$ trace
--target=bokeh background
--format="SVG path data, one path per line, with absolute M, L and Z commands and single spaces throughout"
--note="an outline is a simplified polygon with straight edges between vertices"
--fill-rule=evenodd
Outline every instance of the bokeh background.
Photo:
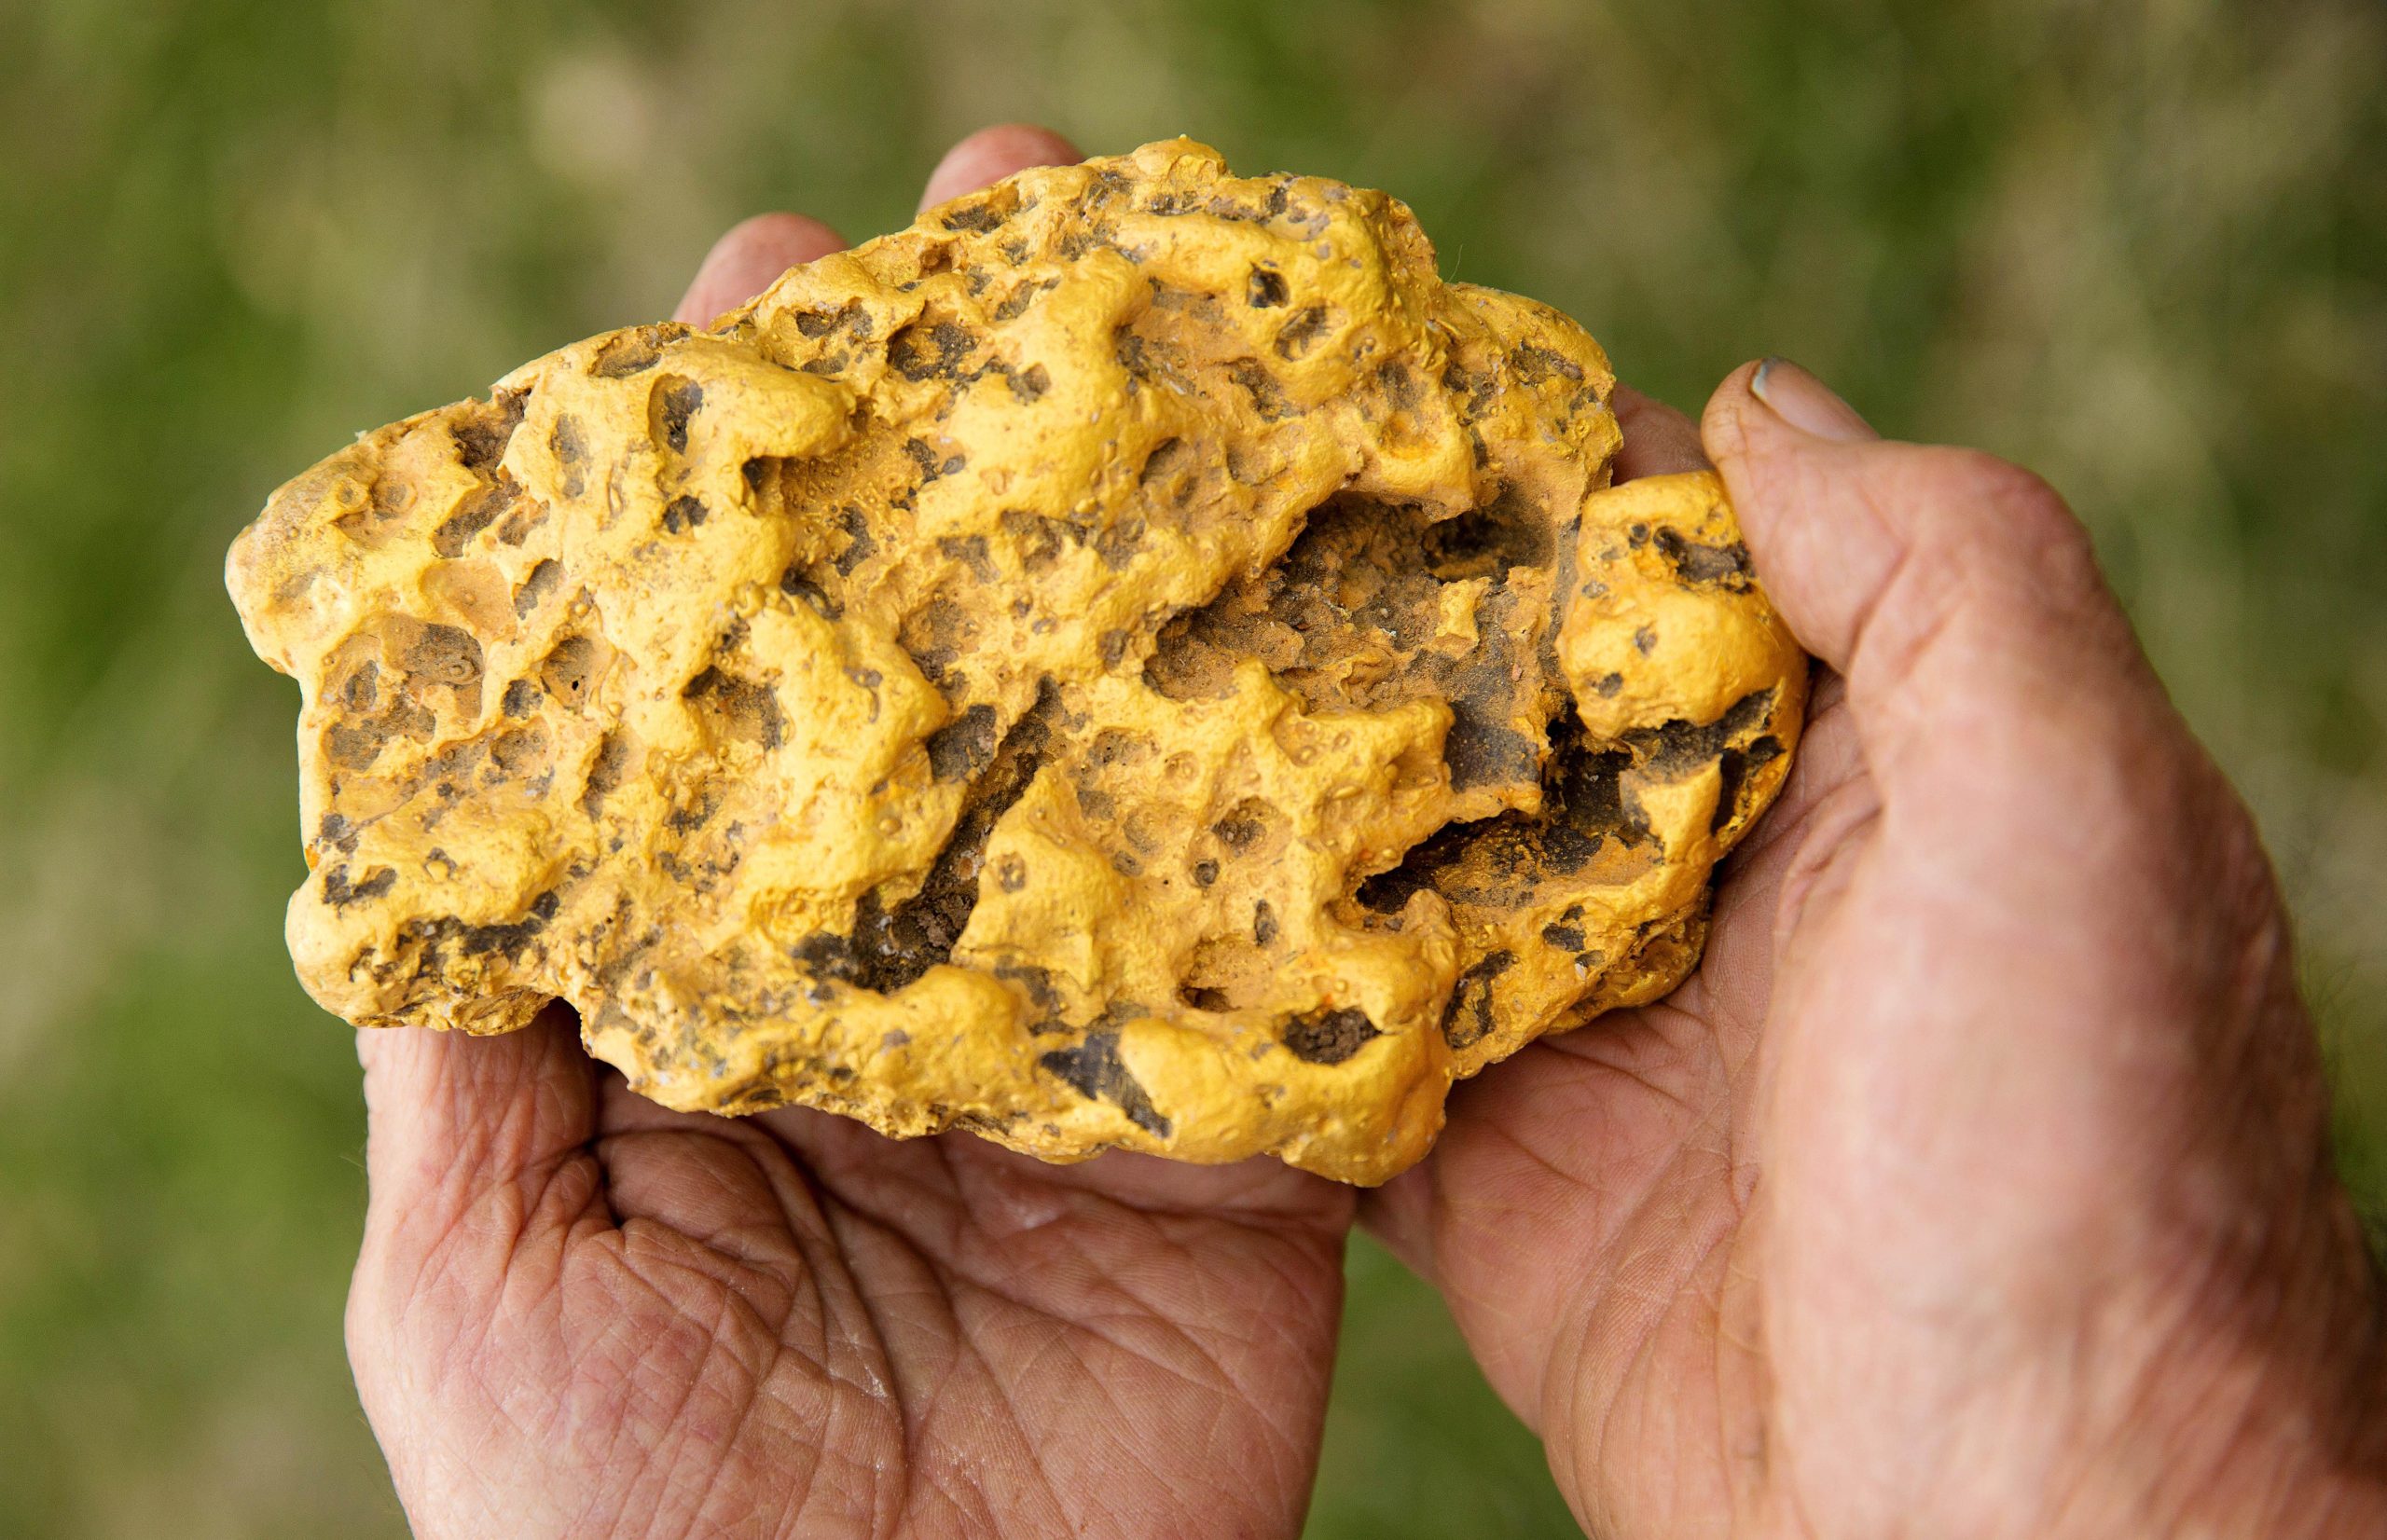
M 2373 1210 L 2387 1194 L 2387 10 L 2372 0 L 2000 0 L 1369 3 L 1201 0 L 622 4 L 467 0 L 7 0 L 0 6 L 0 1535 L 396 1536 L 404 1526 L 347 1380 L 338 1327 L 362 1203 L 361 1116 L 350 1036 L 294 986 L 279 936 L 283 898 L 302 874 L 294 819 L 293 688 L 249 657 L 220 582 L 221 551 L 273 486 L 368 426 L 477 391 L 514 364 L 591 332 L 665 314 L 714 233 L 746 213 L 790 206 L 862 237 L 900 225 L 942 147 L 985 121 L 1040 118 L 1106 152 L 1181 131 L 1218 143 L 1239 169 L 1310 171 L 1394 189 L 1437 239 L 1445 273 L 1534 294 L 1580 317 L 1642 387 L 1690 406 L 1743 357 L 1778 351 L 1814 365 L 1891 433 L 1978 443 L 2039 468 L 2076 501 L 2176 699 L 2256 805 L 2297 906 L 2307 979 L 2339 1077 L 2343 1164 Z M 1362 1243 L 1312 1533 L 1324 1536 L 1571 1534 L 1534 1442 L 1480 1384 L 1431 1295 Z

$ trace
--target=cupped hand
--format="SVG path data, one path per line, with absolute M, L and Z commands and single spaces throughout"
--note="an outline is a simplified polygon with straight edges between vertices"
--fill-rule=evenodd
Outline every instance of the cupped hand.
M 2169 704 L 2098 574 L 2081 528 L 2044 483 L 1979 453 L 1883 443 L 1810 374 L 1781 363 L 1734 375 L 1711 400 L 1702 428 L 1625 394 L 1627 473 L 1685 468 L 1707 452 L 1728 482 L 1759 578 L 1799 637 L 1829 667 L 1791 782 L 1719 884 L 1704 965 L 1673 997 L 1538 1044 L 1459 1091 L 1436 1152 L 1368 1203 L 1362 1217 L 1440 1287 L 1497 1389 L 1547 1441 L 1553 1474 L 1585 1527 L 1597 1535 L 2002 1535 L 2387 1533 L 2379 1291 L 2327 1149 L 2327 1099 L 2272 877 L 2248 816 Z
M 962 1134 L 900 1144 L 828 1115 L 793 1109 L 738 1120 L 671 1112 L 641 1099 L 587 1058 L 560 1008 L 522 1033 L 489 1039 L 408 1029 L 365 1032 L 371 1199 L 347 1327 L 360 1392 L 418 1536 L 1098 1535 L 1286 1535 L 1298 1530 L 1313 1481 L 1338 1313 L 1350 1190 L 1266 1161 L 1209 1169 L 1115 1153 L 1077 1167 L 1051 1167 Z M 785 268 L 843 244 L 817 222 L 778 213 L 744 223 L 716 245 L 679 312 L 697 323 L 750 297 Z M 1075 160 L 1076 151 L 1041 130 L 995 129 L 959 144 L 931 181 L 927 201 L 939 201 L 1029 165 Z
M 1762 578 L 1795 630 L 1831 667 L 1789 788 L 1720 885 L 1706 964 L 1672 999 L 1537 1046 L 1461 1091 L 1436 1155 L 1370 1202 L 1371 1222 L 1442 1290 L 1495 1385 L 1549 1441 L 1553 1472 L 1587 1526 L 1604 1535 L 2351 1532 L 2380 1515 L 2381 1334 L 2376 1284 L 2326 1155 L 2325 1094 L 2292 980 L 2279 901 L 2247 817 L 2162 698 L 2066 511 L 2028 475 L 1967 452 L 1883 445 L 1809 376 L 1784 365 L 1726 383 L 1704 423 Z M 372 1200 L 349 1319 L 358 1384 L 419 1534 L 1291 1533 L 1317 1465 L 1349 1193 L 1269 1162 L 1205 1170 L 1121 1155 L 1055 1169 L 960 1135 L 898 1145 L 829 1117 L 793 1110 L 733 1121 L 661 1110 L 590 1064 L 561 1014 L 507 1038 L 366 1033 Z M 699 323 L 841 241 L 816 222 L 779 213 L 743 224 L 714 248 L 679 312 Z M 930 202 L 1075 151 L 1039 131 L 1010 128 L 966 140 L 931 179 Z M 1702 434 L 1627 394 L 1627 474 L 1695 463 Z

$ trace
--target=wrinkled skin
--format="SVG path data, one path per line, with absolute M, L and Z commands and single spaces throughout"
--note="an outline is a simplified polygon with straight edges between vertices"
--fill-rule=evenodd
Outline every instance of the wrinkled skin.
M 2378 1285 L 2327 1152 L 2327 1094 L 2293 977 L 2282 903 L 2249 817 L 2169 704 L 2098 574 L 2082 528 L 2037 478 L 1972 451 L 1884 444 L 1809 374 L 1779 363 L 1726 381 L 1698 433 L 1644 411 L 1626 432 L 1646 457 L 1713 455 L 1726 479 L 1761 577 L 1800 639 L 1831 668 L 1785 797 L 1728 873 L 1702 971 L 1664 1003 L 1535 1047 L 1462 1093 L 1433 1158 L 1371 1201 L 1374 1226 L 1442 1289 L 1494 1385 L 1545 1438 L 1559 1484 L 1594 1533 L 2008 1535 L 2378 1533 L 2386 1453 Z
M 1266 1160 L 1214 1169 L 1121 1154 L 1075 1167 L 1049 1166 L 964 1134 L 898 1144 L 831 1115 L 793 1108 L 736 1120 L 668 1111 L 636 1095 L 584 1054 L 566 1011 L 497 1039 L 403 1028 L 365 1031 L 372 1206 L 348 1315 L 352 1361 L 409 1517 L 419 1535 L 1277 1534 L 1297 1529 L 1315 1471 L 1353 1192 Z M 708 259 L 679 313 L 702 320 L 743 301 L 784 268 L 843 244 L 825 226 L 769 214 L 733 230 Z M 1037 131 L 996 130 L 959 146 L 929 188 L 931 202 L 1076 151 Z
M 1725 876 L 1704 966 L 1666 1003 L 1536 1045 L 1460 1091 L 1436 1154 L 1366 1203 L 1373 1226 L 1442 1291 L 1495 1386 L 1544 1438 L 1567 1500 L 1602 1535 L 2371 1533 L 2384 1521 L 2379 1290 L 2326 1155 L 2325 1093 L 2270 875 L 2247 817 L 2163 698 L 2061 502 L 2028 475 L 1968 452 L 1882 445 L 1810 376 L 1783 364 L 1719 389 L 1702 430 L 1627 394 L 1625 475 L 1718 461 L 1774 602 L 1830 668 L 1791 787 Z M 1294 1534 L 1315 1474 L 1351 1192 L 1266 1162 L 1207 1170 L 1125 1155 L 1051 1168 L 959 1134 L 903 1145 L 802 1110 L 729 1121 L 656 1108 L 589 1063 L 561 1018 L 493 1040 L 404 1029 L 366 1033 L 372 1200 L 348 1326 L 361 1392 L 420 1535 Z M 681 309 L 701 321 L 837 241 L 813 222 L 770 214 L 724 238 Z M 931 202 L 1074 151 L 1046 133 L 1009 128 L 965 141 L 931 179 Z

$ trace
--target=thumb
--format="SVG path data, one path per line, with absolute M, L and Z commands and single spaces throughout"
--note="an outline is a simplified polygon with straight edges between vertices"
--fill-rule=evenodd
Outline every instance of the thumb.
M 2087 533 L 2053 490 L 2033 474 L 1974 450 L 1885 442 L 1813 374 L 1783 359 L 1736 370 L 1708 403 L 1702 436 L 1723 478 L 1764 588 L 1801 643 L 1844 677 L 1868 764 L 1894 791 L 1899 764 L 1912 756 L 1959 754 L 2006 764 L 2070 760 L 2065 744 L 2112 743 L 2114 727 L 2171 727 L 2170 708 L 2097 569 Z
M 558 1002 L 519 1031 L 488 1038 L 420 1027 L 364 1028 L 358 1033 L 368 1114 L 369 1234 L 411 1252 L 487 1228 L 493 1242 L 504 1242 L 548 1217 L 572 1218 L 601 1194 L 556 1178 L 578 1166 L 596 1128 L 596 1068 L 580 1045 L 574 1013 Z M 542 1206 L 557 1203 L 565 1212 L 547 1217 Z

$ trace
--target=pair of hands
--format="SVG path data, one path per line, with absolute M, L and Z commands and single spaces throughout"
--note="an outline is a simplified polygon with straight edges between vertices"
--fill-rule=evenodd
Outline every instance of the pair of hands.
M 1773 602 L 1829 669 L 1783 798 L 1722 875 L 1704 966 L 1667 1001 L 1532 1047 L 1456 1092 L 1442 1140 L 1425 1165 L 1364 1196 L 1267 1161 L 1205 1169 L 1125 1154 L 1054 1168 L 961 1134 L 904 1144 L 800 1108 L 736 1121 L 666 1111 L 588 1061 L 565 1017 L 494 1040 L 415 1031 L 365 1033 L 371 1203 L 347 1325 L 360 1391 L 420 1535 L 1291 1535 L 1309 1500 L 1336 1336 L 1345 1235 L 1355 1216 L 1441 1290 L 1492 1384 L 1547 1443 L 1553 1474 L 1587 1530 L 1620 1535 L 2323 1533 L 2387 1523 L 2387 1345 L 2375 1277 L 2327 1151 L 2327 1101 L 2271 875 L 2247 815 L 2165 700 L 2063 504 L 2028 474 L 1969 451 L 1886 444 L 1809 374 L 1777 363 L 1727 379 L 1698 425 L 1621 390 L 1622 477 L 1716 463 Z M 679 313 L 701 322 L 843 241 L 814 221 L 770 214 L 733 229 L 708 259 Z M 964 141 L 930 179 L 931 203 L 1076 151 L 1041 130 L 1001 129 Z

